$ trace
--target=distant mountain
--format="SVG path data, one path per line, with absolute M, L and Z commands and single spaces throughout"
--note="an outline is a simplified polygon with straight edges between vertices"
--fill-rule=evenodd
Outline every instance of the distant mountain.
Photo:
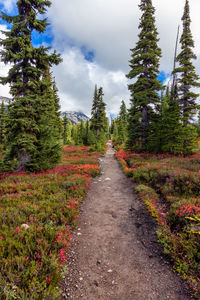
M 71 120 L 72 124 L 74 124 L 78 123 L 82 121 L 86 121 L 90 119 L 84 114 L 85 113 L 74 111 L 66 111 L 61 113 L 61 115 L 63 118 L 66 113 L 67 118 Z M 1 108 L 1 104 L 4 100 L 5 107 L 7 108 L 8 103 L 9 105 L 9 100 L 11 100 L 10 98 L 6 97 L 0 96 L 0 106 Z
M 82 121 L 86 121 L 90 119 L 85 115 L 85 114 L 81 112 L 71 111 L 64 111 L 66 112 L 62 112 L 61 116 L 64 117 L 66 115 L 67 118 L 71 120 L 72 124 L 75 124 Z

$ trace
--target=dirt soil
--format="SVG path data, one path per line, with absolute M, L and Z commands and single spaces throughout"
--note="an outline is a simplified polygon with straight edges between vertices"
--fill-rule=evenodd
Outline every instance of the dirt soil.
M 109 143 L 106 155 L 100 159 L 102 175 L 94 179 L 90 189 L 81 207 L 80 217 L 74 235 L 68 261 L 68 273 L 63 280 L 61 287 L 63 292 L 60 299 L 109 300 L 182 300 L 191 299 L 187 285 L 172 271 L 172 267 L 162 253 L 162 248 L 157 242 L 157 238 L 155 232 L 156 228 L 156 224 L 134 192 L 134 186 L 132 182 L 125 177 L 119 164 L 114 157 L 114 151 Z

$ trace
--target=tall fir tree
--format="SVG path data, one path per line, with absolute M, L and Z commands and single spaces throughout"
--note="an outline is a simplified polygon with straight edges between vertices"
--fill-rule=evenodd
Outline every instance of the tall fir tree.
M 127 111 L 126 106 L 124 101 L 122 100 L 120 108 L 120 111 L 118 120 L 117 124 L 118 122 L 118 142 L 120 143 L 124 143 L 126 141 L 127 137 L 127 119 L 128 121 L 127 115 Z
M 161 152 L 173 154 L 181 154 L 184 152 L 183 145 L 183 127 L 181 121 L 180 114 L 180 110 L 178 100 L 176 95 L 177 93 L 177 84 L 176 81 L 172 87 L 171 93 L 167 87 L 166 94 L 163 99 L 163 103 L 162 107 L 161 116 L 159 120 L 158 128 L 160 129 L 160 146 L 159 151 Z M 155 130 L 156 132 L 156 127 Z
M 10 152 L 7 159 L 12 160 L 17 159 L 18 163 L 16 170 L 19 171 L 25 168 L 32 170 L 36 170 L 50 168 L 58 161 L 60 154 L 56 116 L 58 112 L 53 94 L 52 83 L 49 77 L 49 70 L 52 65 L 60 63 L 60 57 L 55 51 L 49 55 L 49 48 L 42 47 L 34 48 L 31 41 L 33 31 L 44 33 L 48 24 L 46 19 L 41 19 L 41 15 L 45 14 L 47 9 L 52 3 L 47 0 L 37 0 L 33 1 L 17 0 L 18 15 L 14 16 L 9 16 L 2 12 L 1 18 L 12 25 L 11 30 L 4 32 L 6 38 L 0 42 L 3 47 L 1 54 L 2 60 L 5 64 L 9 63 L 13 64 L 7 76 L 1 78 L 1 83 L 5 84 L 9 83 L 11 87 L 10 92 L 13 99 L 9 109 L 9 126 L 10 130 L 8 140 L 10 147 Z
M 63 144 L 66 145 L 66 144 L 71 145 L 72 143 L 72 125 L 71 120 L 66 117 L 66 113 L 64 116 L 63 123 Z
M 63 123 L 63 144 L 66 145 L 67 143 L 67 124 L 68 120 L 66 116 L 66 114 L 64 114 Z
M 142 147 L 143 150 L 146 150 L 149 126 L 153 112 L 152 106 L 156 107 L 160 100 L 158 93 L 161 89 L 161 84 L 157 79 L 159 72 L 159 60 L 161 56 L 161 50 L 158 46 L 158 33 L 155 24 L 155 9 L 152 4 L 152 0 L 141 0 L 139 7 L 142 12 L 142 15 L 139 26 L 140 31 L 139 36 L 139 40 L 137 43 L 135 48 L 131 49 L 130 72 L 126 75 L 130 79 L 136 79 L 136 82 L 128 85 L 131 95 L 131 107 L 129 111 L 128 140 L 128 144 L 130 147 L 136 144 Z
M 105 134 L 107 126 L 106 116 L 105 109 L 106 105 L 103 100 L 103 89 L 101 86 L 98 90 L 97 87 L 96 85 L 93 99 L 93 103 L 92 107 L 90 125 L 91 130 L 95 131 L 97 139 L 99 137 L 101 132 Z
M 97 129 L 96 124 L 98 116 L 97 114 L 98 112 L 98 94 L 97 85 L 95 85 L 93 100 L 91 113 L 90 126 L 91 130 L 92 130 L 96 131 Z
M 6 140 L 7 132 L 6 128 L 7 124 L 6 125 L 7 121 L 7 113 L 6 113 L 4 101 L 3 100 L 0 106 L 0 144 L 2 144 L 5 148 Z
M 192 88 L 196 87 L 200 87 L 199 78 L 195 71 L 195 67 L 193 65 L 192 60 L 196 59 L 196 56 L 193 51 L 194 43 L 190 27 L 191 23 L 190 14 L 189 2 L 190 1 L 186 0 L 182 19 L 183 23 L 183 32 L 180 39 L 181 47 L 181 51 L 176 60 L 180 65 L 172 72 L 177 75 L 178 79 L 178 92 L 181 111 L 182 118 L 184 126 L 190 124 L 192 118 L 195 113 L 197 108 L 196 100 L 198 97 L 200 95 L 192 91 Z
M 107 123 L 105 109 L 106 105 L 104 101 L 103 100 L 104 92 L 103 94 L 103 89 L 101 86 L 98 91 L 98 102 L 97 119 L 97 137 L 99 137 L 101 131 L 104 135 L 106 132 Z

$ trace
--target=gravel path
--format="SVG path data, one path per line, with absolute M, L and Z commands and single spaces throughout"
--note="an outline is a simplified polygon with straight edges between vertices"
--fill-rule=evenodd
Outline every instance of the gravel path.
M 134 193 L 134 186 L 129 179 L 126 178 L 114 156 L 114 151 L 109 143 L 107 153 L 101 160 L 102 175 L 94 180 L 86 198 L 82 204 L 80 216 L 70 252 L 69 256 L 68 273 L 64 279 L 61 286 L 63 291 L 61 299 L 108 300 L 182 300 L 191 299 L 185 283 L 177 275 L 173 273 L 172 269 L 168 262 L 162 256 L 162 250 L 160 245 L 156 241 L 156 225 L 137 197 Z

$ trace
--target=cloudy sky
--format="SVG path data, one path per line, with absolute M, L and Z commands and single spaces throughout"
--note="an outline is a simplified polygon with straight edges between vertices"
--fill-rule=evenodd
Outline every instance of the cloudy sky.
M 48 11 L 48 17 L 51 24 L 44 36 L 34 35 L 33 42 L 35 45 L 48 44 L 61 53 L 63 60 L 61 64 L 53 69 L 59 91 L 62 111 L 67 110 L 79 110 L 89 115 L 91 110 L 92 100 L 95 82 L 98 86 L 103 86 L 104 92 L 104 100 L 107 105 L 107 109 L 108 113 L 117 114 L 122 98 L 129 106 L 129 92 L 127 88 L 128 81 L 125 76 L 129 71 L 130 48 L 134 47 L 137 40 L 139 19 L 141 15 L 138 5 L 141 0 L 53 0 L 51 8 Z M 160 62 L 160 79 L 164 80 L 168 78 L 173 66 L 173 59 L 177 28 L 181 21 L 185 0 L 153 0 L 153 4 L 156 9 L 156 24 L 158 29 L 160 41 L 159 44 L 162 49 L 162 58 Z M 195 52 L 198 58 L 194 63 L 196 67 L 196 71 L 200 76 L 200 21 L 199 17 L 200 7 L 200 0 L 190 0 L 190 4 L 192 23 L 192 31 L 195 42 Z M 0 0 L 0 9 L 9 14 L 14 14 L 16 11 L 16 0 Z M 0 86 L 0 95 L 5 96 L 9 96 L 9 87 Z M 0 61 L 0 76 L 5 75 L 10 66 L 4 66 Z M 0 29 L 5 30 L 7 25 L 0 20 Z

